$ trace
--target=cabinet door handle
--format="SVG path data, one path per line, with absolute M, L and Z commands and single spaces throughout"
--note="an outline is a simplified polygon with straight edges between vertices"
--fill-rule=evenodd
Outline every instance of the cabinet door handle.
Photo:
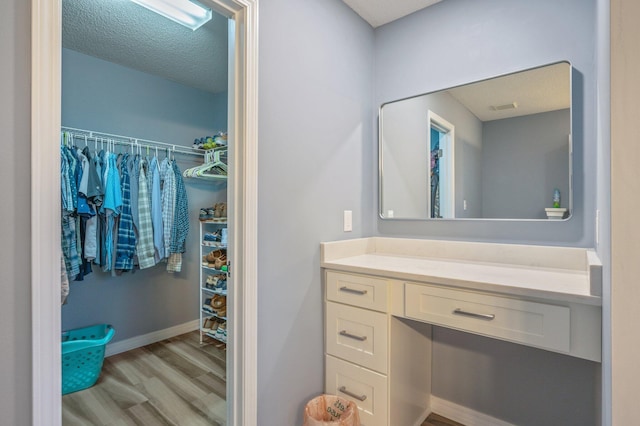
M 476 318 L 490 321 L 494 319 L 496 315 L 492 314 L 482 314 L 471 312 L 465 311 L 459 308 L 456 308 L 453 312 L 453 314 Z
M 367 294 L 367 290 L 360 290 L 354 289 L 344 286 L 339 289 L 339 290 L 345 292 L 361 295 L 363 295 Z
M 361 336 L 355 335 L 350 333 L 345 330 L 343 330 L 339 332 L 340 335 L 346 337 L 356 340 L 361 341 L 365 341 L 367 338 L 367 336 Z
M 338 390 L 342 393 L 343 393 L 356 399 L 362 402 L 363 401 L 365 401 L 367 397 L 366 395 L 359 395 L 355 394 L 347 389 L 345 386 L 341 386 Z

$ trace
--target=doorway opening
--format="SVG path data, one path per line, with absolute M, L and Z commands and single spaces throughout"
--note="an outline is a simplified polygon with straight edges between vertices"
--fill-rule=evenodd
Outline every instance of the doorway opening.
M 49 213 L 60 209 L 60 165 L 57 142 L 61 125 L 60 115 L 61 109 L 60 75 L 61 29 L 61 0 L 32 0 L 32 208 L 32 259 L 40 259 L 32 264 L 33 423 L 58 425 L 61 419 L 60 342 L 61 323 L 60 312 L 60 217 Z M 237 141 L 237 149 L 229 154 L 229 163 L 234 165 L 228 191 L 237 199 L 234 212 L 229 218 L 238 236 L 238 244 L 228 250 L 233 251 L 235 280 L 241 284 L 228 303 L 233 306 L 235 320 L 228 347 L 229 355 L 228 424 L 256 424 L 256 340 L 255 331 L 257 236 L 257 48 L 257 8 L 254 0 L 204 0 L 214 10 L 235 21 L 235 55 L 232 62 L 230 79 L 233 89 L 229 95 L 229 137 Z
M 455 126 L 429 109 L 427 116 L 428 120 L 427 145 L 428 149 L 428 182 L 427 206 L 429 218 L 455 218 L 455 172 L 454 168 L 455 162 Z

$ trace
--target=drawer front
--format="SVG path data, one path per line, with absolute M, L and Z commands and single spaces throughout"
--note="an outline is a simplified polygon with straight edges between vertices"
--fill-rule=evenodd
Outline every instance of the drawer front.
M 325 389 L 326 393 L 336 395 L 352 401 L 358 404 L 361 426 L 386 426 L 388 414 L 387 377 L 383 375 L 328 355 L 326 355 L 326 374 Z
M 387 311 L 388 300 L 387 289 L 388 280 L 361 275 L 346 274 L 333 271 L 326 271 L 326 296 L 328 300 L 383 312 Z
M 385 374 L 387 373 L 387 358 L 388 332 L 387 318 L 385 314 L 335 303 L 326 302 L 326 349 L 327 353 Z
M 422 320 L 426 322 L 534 346 L 566 352 L 570 351 L 570 309 L 566 307 L 526 301 L 464 291 L 430 286 L 405 283 L 405 308 L 407 317 Z

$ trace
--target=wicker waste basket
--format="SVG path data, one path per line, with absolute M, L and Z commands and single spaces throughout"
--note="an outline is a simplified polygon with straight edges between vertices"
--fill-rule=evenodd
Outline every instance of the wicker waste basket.
M 353 402 L 334 395 L 321 395 L 308 402 L 304 410 L 304 422 L 303 426 L 360 426 L 359 411 L 357 405 Z

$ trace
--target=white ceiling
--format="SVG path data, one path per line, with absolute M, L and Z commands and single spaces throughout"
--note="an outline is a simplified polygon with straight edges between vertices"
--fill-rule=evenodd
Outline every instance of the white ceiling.
M 214 12 L 212 20 L 195 32 L 146 9 L 128 0 L 63 0 L 62 14 L 63 24 L 62 40 L 63 47 L 141 71 L 160 76 L 193 87 L 215 93 L 227 91 L 227 19 Z
M 450 94 L 463 104 L 477 117 L 482 121 L 489 121 L 570 108 L 570 66 L 566 63 L 559 63 L 553 65 L 520 72 L 448 90 Z M 496 110 L 492 107 L 515 103 L 518 107 L 513 109 Z
M 342 0 L 359 15 L 368 22 L 371 26 L 375 28 L 403 17 L 441 1 L 442 0 Z

